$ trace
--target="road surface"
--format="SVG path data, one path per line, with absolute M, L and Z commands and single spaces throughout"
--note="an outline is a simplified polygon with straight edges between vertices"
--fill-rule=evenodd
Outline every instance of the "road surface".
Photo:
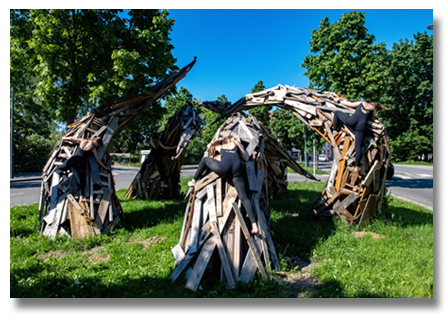
M 395 165 L 395 174 L 392 180 L 387 181 L 387 187 L 393 196 L 399 197 L 426 206 L 432 210 L 433 204 L 433 166 L 419 166 Z M 10 207 L 21 205 L 29 205 L 39 202 L 41 180 L 32 180 L 34 181 L 10 182 Z M 113 167 L 113 172 L 117 190 L 123 189 L 127 189 L 140 168 L 120 166 Z M 188 166 L 181 170 L 181 177 L 192 177 L 196 169 L 195 166 Z M 305 179 L 302 175 L 296 174 L 288 174 L 288 181 L 304 181 Z M 330 172 L 332 162 L 326 163 L 319 163 L 319 169 Z M 317 175 L 316 177 L 322 181 L 326 181 L 329 175 Z M 33 175 L 38 177 L 38 174 Z

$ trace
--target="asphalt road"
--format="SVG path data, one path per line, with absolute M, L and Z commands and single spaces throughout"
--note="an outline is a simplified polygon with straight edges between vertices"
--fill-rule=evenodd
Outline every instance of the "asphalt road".
M 433 205 L 433 166 L 419 166 L 395 165 L 395 174 L 392 180 L 387 181 L 387 187 L 393 196 L 412 201 L 432 209 Z M 41 180 L 34 180 L 32 181 L 10 182 L 10 207 L 21 205 L 29 205 L 39 202 Z M 130 184 L 137 173 L 139 169 L 131 167 L 118 166 L 113 168 L 113 172 L 117 190 L 122 189 L 127 189 Z M 193 168 L 184 168 L 181 172 L 181 177 L 192 177 L 196 169 L 194 166 Z M 288 174 L 288 181 L 304 181 L 305 179 L 302 175 L 296 174 Z M 332 162 L 324 163 L 320 161 L 319 169 L 330 172 Z M 320 180 L 325 182 L 329 175 L 315 175 Z M 38 174 L 33 175 L 38 177 Z
M 432 210 L 433 210 L 433 166 L 429 166 L 395 165 L 395 173 L 392 180 L 387 181 L 386 188 L 391 191 L 391 195 L 418 203 Z

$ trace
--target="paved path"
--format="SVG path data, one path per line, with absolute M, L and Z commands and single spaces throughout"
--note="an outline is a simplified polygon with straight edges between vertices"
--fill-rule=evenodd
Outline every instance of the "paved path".
M 433 210 L 433 166 L 401 165 L 395 165 L 395 173 L 393 179 L 388 181 L 387 182 L 386 186 L 393 196 L 414 202 Z

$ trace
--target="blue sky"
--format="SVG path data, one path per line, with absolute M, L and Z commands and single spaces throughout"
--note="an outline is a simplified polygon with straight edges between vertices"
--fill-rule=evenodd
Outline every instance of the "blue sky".
M 318 29 L 321 20 L 327 16 L 331 22 L 337 21 L 343 14 L 355 9 L 269 9 L 240 10 L 224 9 L 209 10 L 197 9 L 169 9 L 170 16 L 176 20 L 171 36 L 174 47 L 173 53 L 179 67 L 183 67 L 197 56 L 197 63 L 186 77 L 177 85 L 186 87 L 198 100 L 214 100 L 224 93 L 230 101 L 234 102 L 249 92 L 258 81 L 262 79 L 267 89 L 281 83 L 300 87 L 307 87 L 309 82 L 301 65 L 310 48 L 311 33 L 313 29 Z M 427 30 L 427 26 L 433 22 L 433 9 L 356 9 L 365 12 L 365 26 L 375 37 L 377 43 L 385 42 L 388 49 L 401 39 L 412 40 L 414 33 L 427 31 L 431 35 L 433 30 Z

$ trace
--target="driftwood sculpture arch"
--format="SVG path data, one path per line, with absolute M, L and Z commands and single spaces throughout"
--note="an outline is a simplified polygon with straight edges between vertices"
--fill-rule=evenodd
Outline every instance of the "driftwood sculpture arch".
M 179 183 L 182 164 L 186 149 L 193 136 L 197 132 L 201 125 L 199 112 L 191 106 L 186 106 L 170 118 L 167 125 L 161 135 L 161 142 L 166 146 L 177 148 L 164 150 L 161 158 L 164 166 L 165 173 L 169 180 L 168 182 L 169 188 L 165 189 L 160 187 L 160 172 L 155 162 L 144 163 L 129 187 L 126 194 L 126 198 L 153 199 L 170 199 L 179 196 L 180 187 Z
M 100 136 L 104 143 L 98 150 L 98 157 L 108 167 L 112 166 L 109 155 L 112 144 L 113 138 L 150 105 L 156 101 L 179 81 L 184 78 L 196 62 L 196 58 L 192 62 L 180 70 L 171 74 L 150 89 L 150 93 L 121 98 L 107 105 L 97 108 L 67 127 L 67 131 L 57 142 L 43 171 L 39 209 L 40 232 L 54 239 L 58 232 L 68 234 L 61 224 L 68 224 L 70 235 L 75 238 L 96 234 L 106 234 L 119 222 L 123 212 L 115 191 L 113 176 L 107 171 L 101 168 L 92 156 L 89 155 L 85 189 L 87 202 L 77 202 L 76 197 L 80 194 L 79 179 L 76 171 L 71 174 L 68 185 L 60 186 L 60 177 L 55 170 L 60 165 L 64 163 L 77 150 L 77 144 L 66 139 L 66 137 L 89 138 Z
M 240 113 L 232 113 L 214 135 L 212 141 L 230 134 L 238 136 L 250 158 L 243 166 L 245 171 L 246 189 L 256 215 L 260 234 L 252 237 L 247 228 L 250 224 L 238 195 L 229 177 L 219 176 L 215 172 L 204 173 L 197 183 L 189 198 L 185 214 L 181 235 L 179 242 L 172 250 L 176 260 L 175 268 L 170 278 L 175 281 L 184 271 L 188 279 L 185 287 L 196 290 L 207 267 L 212 268 L 221 267 L 221 280 L 226 280 L 229 286 L 234 288 L 236 280 L 246 282 L 252 279 L 257 268 L 266 279 L 271 272 L 271 267 L 279 271 L 279 264 L 275 250 L 275 246 L 269 230 L 270 222 L 269 199 L 287 188 L 286 166 L 311 179 L 316 179 L 313 175 L 305 171 L 293 160 L 267 128 L 251 115 Z M 218 251 L 217 256 L 213 258 L 214 249 Z M 213 158 L 220 159 L 218 154 Z
M 263 278 L 268 278 L 272 268 L 279 270 L 275 247 L 269 229 L 270 219 L 269 198 L 287 188 L 285 165 L 314 180 L 312 175 L 302 169 L 281 147 L 278 141 L 263 124 L 254 117 L 240 111 L 263 105 L 276 105 L 287 109 L 318 133 L 333 146 L 335 158 L 331 172 L 323 192 L 310 211 L 315 215 L 330 215 L 339 214 L 352 224 L 359 223 L 376 215 L 380 211 L 381 200 L 384 195 L 387 166 L 391 156 L 385 128 L 376 117 L 370 123 L 362 149 L 361 173 L 357 173 L 352 167 L 354 163 L 354 133 L 344 126 L 337 139 L 333 137 L 331 129 L 334 111 L 339 110 L 351 114 L 355 112 L 339 103 L 345 97 L 332 93 L 280 85 L 264 91 L 246 95 L 234 104 L 217 102 L 199 102 L 205 107 L 220 114 L 220 119 L 227 118 L 211 141 L 229 134 L 237 134 L 251 159 L 245 164 L 247 188 L 256 214 L 260 233 L 252 237 L 247 229 L 248 221 L 235 189 L 226 178 L 211 172 L 204 176 L 197 182 L 188 202 L 179 243 L 172 250 L 176 262 L 171 278 L 174 282 L 184 271 L 187 279 L 186 288 L 196 291 L 207 268 L 218 268 L 221 272 L 221 281 L 226 281 L 229 288 L 234 288 L 236 281 L 250 282 L 258 268 Z
M 353 131 L 344 125 L 338 137 L 334 138 L 331 129 L 334 111 L 339 110 L 348 114 L 353 114 L 355 110 L 344 106 L 340 102 L 347 99 L 341 95 L 333 93 L 284 85 L 278 85 L 272 88 L 260 92 L 248 94 L 233 104 L 216 102 L 202 102 L 203 106 L 220 114 L 225 117 L 241 111 L 264 105 L 275 105 L 289 110 L 304 123 L 317 132 L 333 147 L 334 155 L 333 167 L 323 192 L 311 210 L 311 214 L 319 216 L 328 216 L 339 215 L 346 219 L 350 224 L 360 224 L 364 221 L 375 216 L 379 213 L 384 194 L 387 169 L 391 156 L 386 129 L 377 117 L 368 122 L 368 127 L 362 148 L 361 172 L 357 173 L 353 168 L 355 159 L 355 139 Z

